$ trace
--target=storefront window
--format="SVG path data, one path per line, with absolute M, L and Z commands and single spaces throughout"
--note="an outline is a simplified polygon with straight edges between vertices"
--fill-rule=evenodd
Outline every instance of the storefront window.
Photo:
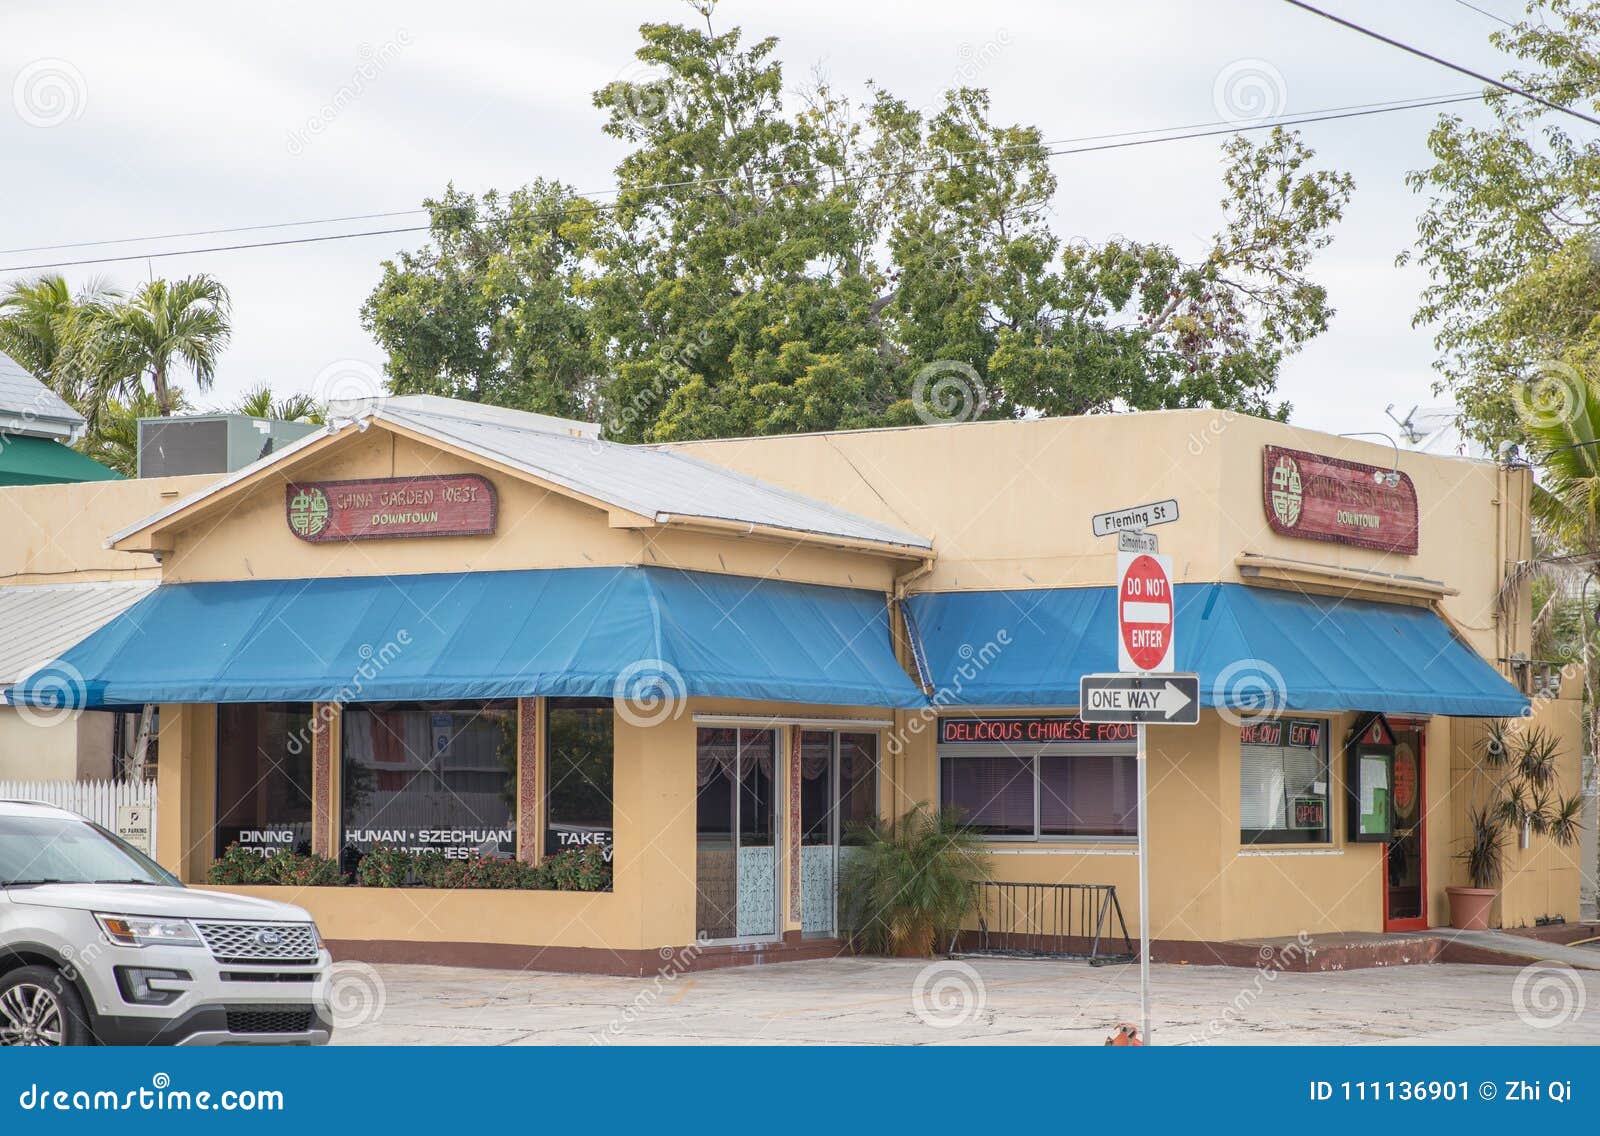
M 1138 815 L 1136 749 L 1120 727 L 1095 727 L 1073 719 L 947 719 L 940 724 L 941 808 L 957 810 L 968 825 L 996 838 L 1041 839 L 1123 839 L 1137 836 Z
M 217 818 L 215 855 L 220 855 L 235 842 L 266 855 L 284 848 L 304 855 L 311 851 L 312 786 L 311 781 L 312 731 L 312 705 L 304 703 L 282 704 L 222 704 L 217 709 Z
M 611 700 L 575 699 L 549 699 L 547 705 L 545 823 L 545 855 L 593 844 L 603 846 L 609 860 L 613 841 L 614 709 Z
M 1329 842 L 1329 814 L 1330 810 L 1327 721 L 1311 719 L 1285 719 L 1252 723 L 1241 727 L 1240 794 L 1241 844 Z
M 451 858 L 467 858 L 475 854 L 513 856 L 516 849 L 517 718 L 513 702 L 431 703 L 345 708 L 342 717 L 342 813 L 346 854 L 362 854 L 378 843 L 418 851 L 436 850 Z

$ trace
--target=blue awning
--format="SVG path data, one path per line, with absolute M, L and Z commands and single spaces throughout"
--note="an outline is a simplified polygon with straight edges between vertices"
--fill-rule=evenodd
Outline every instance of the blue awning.
M 625 696 L 703 696 L 903 709 L 927 704 L 892 653 L 886 596 L 868 591 L 648 567 L 597 568 L 165 585 L 7 692 L 9 699 L 47 706 L 129 707 L 149 702 L 358 701 L 474 699 L 535 695 L 615 697 L 621 682 Z
M 1176 670 L 1199 672 L 1203 705 L 1256 712 L 1268 706 L 1290 710 L 1353 710 L 1487 717 L 1522 715 L 1530 703 L 1499 672 L 1456 636 L 1436 613 L 1426 608 L 1309 595 L 1236 584 L 1183 584 L 1176 587 Z M 1115 588 L 1086 588 L 927 594 L 911 597 L 911 608 L 936 690 L 935 701 L 968 706 L 1076 706 L 1080 675 L 1117 671 Z

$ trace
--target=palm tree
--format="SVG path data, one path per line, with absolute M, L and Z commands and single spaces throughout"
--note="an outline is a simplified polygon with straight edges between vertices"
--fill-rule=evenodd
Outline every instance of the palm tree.
M 1531 394 L 1543 407 L 1523 413 L 1522 428 L 1539 474 L 1532 489 L 1531 506 L 1536 526 L 1536 543 L 1559 555 L 1560 572 L 1549 571 L 1550 561 L 1542 557 L 1506 579 L 1503 597 L 1511 597 L 1530 577 L 1554 586 L 1535 620 L 1535 638 L 1552 638 L 1561 623 L 1577 622 L 1576 638 L 1583 665 L 1590 753 L 1600 753 L 1600 668 L 1595 665 L 1597 627 L 1586 612 L 1565 597 L 1562 577 L 1578 571 L 1589 585 L 1600 585 L 1600 384 L 1596 379 L 1598 358 L 1576 351 L 1569 361 L 1549 368 Z M 1594 586 L 1586 593 L 1600 602 L 1600 586 Z
M 227 289 L 211 276 L 202 274 L 173 281 L 154 279 L 139 288 L 128 300 L 111 308 L 98 343 L 100 365 L 93 368 L 102 385 L 96 394 L 105 398 L 115 393 L 132 394 L 143 391 L 148 378 L 159 416 L 168 416 L 176 407 L 172 381 L 176 364 L 189 369 L 199 390 L 208 390 L 214 380 L 218 361 L 230 338 L 230 301 Z
M 121 293 L 97 279 L 91 279 L 75 295 L 62 275 L 50 274 L 11 282 L 0 296 L 0 349 L 89 418 L 94 418 L 90 390 L 97 385 L 87 370 L 89 347 Z
M 153 394 L 141 390 L 122 398 L 111 397 L 103 402 L 95 429 L 87 433 L 76 449 L 97 462 L 129 478 L 137 477 L 138 459 L 138 419 L 162 416 Z M 176 413 L 191 409 L 182 389 L 171 391 L 170 409 Z
M 311 394 L 297 392 L 276 398 L 267 383 L 260 383 L 248 391 L 231 409 L 232 413 L 253 417 L 322 424 L 325 419 L 325 410 Z

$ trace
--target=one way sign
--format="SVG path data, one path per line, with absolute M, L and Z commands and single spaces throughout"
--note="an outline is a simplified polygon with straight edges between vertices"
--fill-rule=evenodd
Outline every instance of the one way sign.
M 1183 725 L 1197 725 L 1199 717 L 1199 676 L 1193 673 L 1151 673 L 1135 674 L 1084 674 L 1080 679 L 1079 716 L 1084 722 Z

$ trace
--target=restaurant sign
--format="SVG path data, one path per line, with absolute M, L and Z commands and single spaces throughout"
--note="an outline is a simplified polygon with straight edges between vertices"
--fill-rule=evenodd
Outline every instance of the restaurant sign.
M 944 744 L 1085 742 L 1130 741 L 1136 737 L 1136 727 L 1126 723 L 1088 723 L 1076 717 L 986 717 L 982 718 L 945 718 L 940 720 L 939 743 Z
M 1280 535 L 1332 542 L 1410 555 L 1418 551 L 1418 497 L 1410 476 L 1396 470 L 1270 445 L 1263 447 L 1263 500 L 1269 526 Z
M 484 477 L 470 473 L 356 480 L 289 483 L 286 487 L 286 520 L 292 532 L 302 540 L 315 543 L 350 540 L 493 534 L 496 526 L 497 500 L 493 485 Z

